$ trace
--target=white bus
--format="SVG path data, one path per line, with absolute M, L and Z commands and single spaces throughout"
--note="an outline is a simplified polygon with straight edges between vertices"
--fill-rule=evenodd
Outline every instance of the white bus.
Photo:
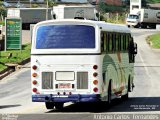
M 32 92 L 32 102 L 45 102 L 47 109 L 52 109 L 54 108 L 59 109 L 63 108 L 63 104 L 66 102 L 100 102 L 104 101 L 110 103 L 112 99 L 119 97 L 126 99 L 128 98 L 128 92 L 131 92 L 134 85 L 133 83 L 134 71 L 134 59 L 137 52 L 137 48 L 136 43 L 133 42 L 133 38 L 130 31 L 127 26 L 121 25 L 117 25 L 98 21 L 65 19 L 67 20 L 52 20 L 41 22 L 35 25 L 33 32 L 31 54 L 31 70 Z

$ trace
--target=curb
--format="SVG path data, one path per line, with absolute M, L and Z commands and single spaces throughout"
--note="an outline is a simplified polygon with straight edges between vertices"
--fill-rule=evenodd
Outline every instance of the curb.
M 30 62 L 30 58 L 28 58 L 24 60 L 20 63 L 17 64 L 19 65 L 24 65 Z
M 9 68 L 8 68 L 6 69 L 5 70 L 0 72 L 0 80 L 2 80 L 2 79 L 10 74 L 16 70 Z
M 19 69 L 24 68 L 22 66 L 30 62 L 30 58 L 28 58 L 24 60 L 20 63 L 16 65 L 19 65 L 14 68 L 16 69 L 11 68 L 8 66 L 5 70 L 1 71 L 0 72 L 0 80 L 1 80 L 10 74 L 14 72 Z

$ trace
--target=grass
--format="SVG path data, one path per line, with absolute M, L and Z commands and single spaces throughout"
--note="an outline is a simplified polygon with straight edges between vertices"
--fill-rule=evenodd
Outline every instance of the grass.
M 0 64 L 0 71 L 1 71 L 7 68 L 8 67 L 2 64 Z
M 9 63 L 20 64 L 22 61 L 30 57 L 30 52 L 31 44 L 27 44 L 22 46 L 22 50 L 13 50 L 1 51 L 0 56 L 1 60 L 0 58 L 0 63 L 4 63 L 2 64 Z M 8 58 L 9 54 L 11 57 Z
M 155 48 L 160 49 L 160 33 L 158 33 L 147 37 L 147 41 L 151 46 L 151 47 Z
M 3 25 L 4 27 L 5 23 L 4 21 L 0 21 L 0 25 Z
M 160 3 L 160 0 L 147 0 L 147 2 L 152 3 Z

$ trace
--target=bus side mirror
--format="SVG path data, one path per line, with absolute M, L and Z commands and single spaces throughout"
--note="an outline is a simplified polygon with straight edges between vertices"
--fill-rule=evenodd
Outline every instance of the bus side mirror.
M 133 54 L 135 54 L 136 56 L 137 52 L 137 43 L 134 43 L 134 49 Z
M 135 42 L 134 43 L 132 39 L 129 44 L 129 63 L 134 63 L 135 61 L 135 56 L 137 53 L 137 44 Z

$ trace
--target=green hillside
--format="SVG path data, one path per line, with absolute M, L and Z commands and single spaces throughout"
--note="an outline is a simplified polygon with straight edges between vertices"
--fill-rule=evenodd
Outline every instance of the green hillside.
M 160 0 L 146 0 L 148 4 L 149 3 L 160 3 Z

